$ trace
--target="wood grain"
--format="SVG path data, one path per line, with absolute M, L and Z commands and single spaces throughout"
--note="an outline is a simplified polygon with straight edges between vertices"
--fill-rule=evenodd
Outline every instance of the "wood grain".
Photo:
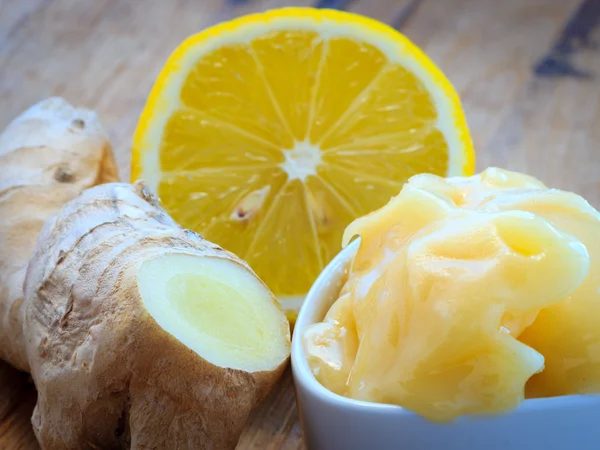
M 600 52 L 591 45 L 599 39 L 600 2 L 596 0 L 358 0 L 321 2 L 322 6 L 341 7 L 393 24 L 424 49 L 447 74 L 461 95 L 477 150 L 477 169 L 493 165 L 529 172 L 553 186 L 574 191 L 585 196 L 595 207 L 600 207 L 600 65 Z M 129 173 L 129 151 L 132 132 L 151 86 L 167 56 L 183 38 L 207 26 L 243 14 L 279 6 L 314 4 L 311 0 L 288 1 L 148 0 L 142 3 L 125 0 L 0 0 L 0 129 L 14 116 L 37 100 L 50 95 L 62 95 L 74 103 L 95 108 L 110 131 L 123 177 Z M 289 369 L 276 391 L 253 414 L 238 446 L 244 449 L 294 449 L 303 447 Z M 0 363 L 0 449 L 37 449 L 29 422 L 36 395 L 26 376 Z M 550 57 L 577 70 L 539 70 Z

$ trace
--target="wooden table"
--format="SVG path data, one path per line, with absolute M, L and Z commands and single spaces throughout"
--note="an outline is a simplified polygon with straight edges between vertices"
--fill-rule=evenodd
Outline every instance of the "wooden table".
M 368 15 L 392 24 L 423 48 L 451 79 L 461 95 L 476 146 L 478 170 L 493 165 L 531 173 L 554 187 L 572 190 L 586 197 L 596 208 L 600 207 L 600 18 L 600 0 L 320 0 L 316 6 L 341 8 Z M 312 6 L 315 0 L 145 0 L 0 0 L 0 129 L 26 107 L 44 97 L 59 94 L 74 103 L 96 109 L 110 132 L 123 178 L 128 177 L 130 138 L 152 83 L 170 52 L 187 36 L 217 22 L 254 11 L 287 5 Z M 253 415 L 238 448 L 290 449 L 303 447 L 289 370 L 278 388 Z M 38 449 L 29 421 L 36 394 L 26 377 L 0 362 L 0 449 Z

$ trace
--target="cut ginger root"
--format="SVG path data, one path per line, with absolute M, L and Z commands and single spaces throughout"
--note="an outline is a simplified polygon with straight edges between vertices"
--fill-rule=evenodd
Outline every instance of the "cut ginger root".
M 344 245 L 357 235 L 361 240 L 345 286 L 323 321 L 308 328 L 302 339 L 312 372 L 320 383 L 334 392 L 355 399 L 403 406 L 431 420 L 448 421 L 466 414 L 491 414 L 504 412 L 517 406 L 525 397 L 525 386 L 535 374 L 543 374 L 545 350 L 556 344 L 550 340 L 539 346 L 530 345 L 534 338 L 521 339 L 534 331 L 540 318 L 578 292 L 589 278 L 591 255 L 580 240 L 529 209 L 541 208 L 549 203 L 537 195 L 546 192 L 529 177 L 512 177 L 513 181 L 532 191 L 529 197 L 521 197 L 521 208 L 513 201 L 504 208 L 491 206 L 486 186 L 476 184 L 473 179 L 455 178 L 456 182 L 469 181 L 469 189 L 455 190 L 441 178 L 429 175 L 416 175 L 385 207 L 353 222 L 345 232 Z M 464 207 L 476 201 L 489 205 L 485 210 Z
M 155 199 L 143 185 L 110 183 L 90 189 L 64 207 L 42 230 L 25 282 L 25 299 L 30 305 L 25 323 L 34 325 L 25 333 L 30 337 L 28 353 L 45 356 L 30 366 L 40 394 L 32 422 L 43 440 L 57 444 L 62 441 L 69 442 L 68 448 L 76 448 L 82 435 L 99 445 L 128 443 L 134 448 L 231 448 L 235 446 L 249 414 L 256 404 L 264 398 L 282 373 L 290 351 L 289 325 L 274 296 L 244 262 L 194 233 L 181 228 L 159 208 Z M 70 424 L 72 434 L 63 432 L 65 421 Z M 48 402 L 59 397 L 61 402 Z
M 51 149 L 43 144 L 44 126 L 55 126 L 61 115 L 55 99 L 39 108 L 46 115 L 28 124 L 30 137 L 39 133 L 37 151 L 21 150 L 30 154 L 12 174 L 18 185 L 6 174 L 0 174 L 3 191 L 0 208 L 14 213 L 1 216 L 2 260 L 23 268 L 20 273 L 2 265 L 2 322 L 0 348 L 2 358 L 30 372 L 39 394 L 31 421 L 37 438 L 43 449 L 120 448 L 234 448 L 252 409 L 268 394 L 283 371 L 290 353 L 290 327 L 274 296 L 243 260 L 179 226 L 166 214 L 144 184 L 109 183 L 85 189 L 106 179 L 103 168 L 110 167 L 109 180 L 117 177 L 108 142 L 93 151 L 94 140 L 81 139 L 76 147 L 67 138 Z M 60 180 L 43 178 L 55 168 L 43 166 L 46 154 L 62 154 L 72 167 L 94 169 L 93 176 L 84 171 Z M 57 198 L 57 202 L 36 203 L 36 197 L 11 203 L 13 196 L 38 180 L 45 181 L 46 198 Z M 13 228 L 21 208 L 37 211 L 40 219 L 33 227 Z M 10 133 L 17 128 L 11 124 L 0 138 L 16 149 L 25 144 Z M 34 242 L 28 255 L 20 242 Z M 59 197 L 63 184 L 70 186 L 69 194 Z M 59 109 L 74 110 L 61 100 Z M 25 295 L 13 302 L 19 291 Z

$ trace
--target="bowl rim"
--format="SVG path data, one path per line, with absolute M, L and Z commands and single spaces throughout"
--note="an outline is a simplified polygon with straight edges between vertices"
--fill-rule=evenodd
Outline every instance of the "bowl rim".
M 309 291 L 302 305 L 295 323 L 292 339 L 291 363 L 296 389 L 309 392 L 319 400 L 329 404 L 334 407 L 360 411 L 372 414 L 389 414 L 407 416 L 422 416 L 398 405 L 363 401 L 344 397 L 329 390 L 319 383 L 314 376 L 306 359 L 302 341 L 303 334 L 307 327 L 318 322 L 319 318 L 311 321 L 310 316 L 324 303 L 328 302 L 332 304 L 336 299 L 327 299 L 320 293 L 326 288 L 330 287 L 332 282 L 341 285 L 348 268 L 360 245 L 360 237 L 350 243 L 338 253 L 319 275 Z M 539 410 L 558 409 L 587 404 L 591 401 L 600 402 L 600 394 L 575 394 L 571 395 L 553 397 L 526 399 L 516 408 L 500 415 L 519 414 L 526 414 Z M 456 420 L 465 420 L 491 417 L 484 415 L 467 415 L 461 416 Z

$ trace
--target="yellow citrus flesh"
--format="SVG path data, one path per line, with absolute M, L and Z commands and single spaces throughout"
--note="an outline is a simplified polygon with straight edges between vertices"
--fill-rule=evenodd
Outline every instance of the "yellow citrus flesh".
M 383 206 L 412 174 L 426 172 L 445 176 L 471 174 L 474 166 L 472 146 L 458 98 L 449 82 L 424 54 L 399 33 L 378 22 L 349 13 L 305 8 L 287 8 L 244 17 L 211 28 L 187 39 L 168 60 L 153 89 L 138 125 L 134 139 L 132 179 L 144 179 L 159 195 L 166 209 L 178 222 L 244 258 L 275 293 L 286 310 L 295 311 L 317 275 L 340 249 L 343 231 L 353 219 Z

